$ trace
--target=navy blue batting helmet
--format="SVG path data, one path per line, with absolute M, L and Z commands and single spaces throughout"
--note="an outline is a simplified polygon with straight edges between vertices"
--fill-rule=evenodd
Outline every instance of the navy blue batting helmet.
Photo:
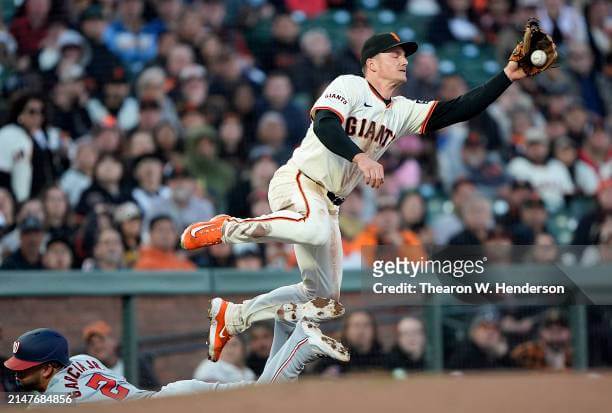
M 14 371 L 18 371 L 25 370 L 43 363 L 54 361 L 66 366 L 70 364 L 68 343 L 65 337 L 56 331 L 46 328 L 39 328 L 22 334 L 13 344 L 13 356 L 4 363 L 7 368 Z

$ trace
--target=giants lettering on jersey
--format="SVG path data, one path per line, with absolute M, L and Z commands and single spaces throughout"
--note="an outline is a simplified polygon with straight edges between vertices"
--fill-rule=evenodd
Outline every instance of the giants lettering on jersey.
M 338 94 L 334 93 L 329 93 L 324 96 L 327 99 L 334 99 L 338 100 L 342 103 L 346 105 L 348 102 L 344 97 Z
M 378 125 L 374 122 L 364 118 L 360 119 L 351 116 L 347 119 L 346 124 L 345 131 L 349 136 L 353 137 L 357 136 L 364 139 L 368 139 L 373 141 L 384 147 L 395 138 L 394 132 L 382 124 Z
M 72 392 L 72 396 L 76 398 L 81 396 L 78 386 L 78 380 L 82 373 L 88 370 L 93 369 L 103 369 L 100 365 L 93 360 L 87 360 L 85 364 L 78 361 L 72 363 L 68 368 L 66 372 L 68 374 L 63 377 L 65 383 L 65 387 L 76 389 Z

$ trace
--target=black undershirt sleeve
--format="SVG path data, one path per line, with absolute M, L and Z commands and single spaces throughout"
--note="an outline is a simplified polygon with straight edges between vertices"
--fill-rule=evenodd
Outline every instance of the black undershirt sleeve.
M 463 95 L 449 101 L 440 101 L 434 108 L 430 118 L 425 127 L 425 133 L 443 128 L 452 124 L 468 120 L 482 112 L 506 90 L 512 83 L 503 71 L 482 85 L 475 88 Z
M 321 109 L 316 112 L 313 127 L 315 134 L 324 146 L 332 152 L 352 162 L 355 155 L 363 151 L 351 140 L 343 129 L 341 121 L 335 113 L 329 110 Z

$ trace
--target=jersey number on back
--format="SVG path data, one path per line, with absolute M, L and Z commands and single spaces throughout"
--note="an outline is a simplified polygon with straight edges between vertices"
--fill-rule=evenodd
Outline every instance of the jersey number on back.
M 87 383 L 86 385 L 91 388 L 96 390 L 100 390 L 102 394 L 110 398 L 118 400 L 122 400 L 126 398 L 129 392 L 127 388 L 117 384 L 116 380 L 111 379 L 102 375 L 96 372 Z

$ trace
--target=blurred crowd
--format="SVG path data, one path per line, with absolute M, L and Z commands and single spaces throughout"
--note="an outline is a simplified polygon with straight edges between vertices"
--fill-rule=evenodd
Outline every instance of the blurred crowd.
M 267 186 L 276 168 L 288 159 L 309 126 L 308 109 L 325 86 L 337 75 L 360 72 L 358 57 L 363 42 L 381 26 L 380 16 L 408 17 L 423 23 L 415 36 L 421 50 L 409 61 L 409 82 L 398 92 L 414 99 L 451 99 L 467 91 L 472 82 L 458 71 L 471 60 L 469 53 L 450 64 L 439 55 L 453 45 L 491 50 L 499 68 L 518 39 L 528 16 L 538 16 L 559 47 L 559 67 L 514 85 L 481 116 L 426 136 L 402 136 L 382 159 L 387 179 L 381 191 L 358 188 L 342 206 L 341 226 L 346 268 L 359 266 L 362 245 L 428 245 L 575 244 L 604 246 L 587 257 L 592 261 L 610 260 L 612 240 L 612 78 L 611 7 L 609 1 L 518 0 L 296 1 L 141 0 L 28 0 L 1 3 L 0 44 L 0 153 L 0 258 L 3 269 L 168 269 L 191 270 L 199 267 L 290 268 L 296 265 L 290 245 L 220 245 L 189 256 L 177 251 L 178 235 L 187 224 L 224 212 L 240 218 L 268 213 Z M 335 37 L 317 24 L 334 17 L 347 30 Z

